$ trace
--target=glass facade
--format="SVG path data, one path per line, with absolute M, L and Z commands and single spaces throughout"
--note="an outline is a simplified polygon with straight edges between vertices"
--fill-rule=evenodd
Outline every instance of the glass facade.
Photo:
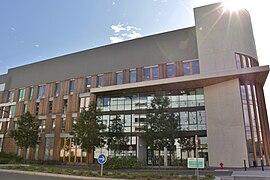
M 124 123 L 124 131 L 130 139 L 128 143 L 129 146 L 135 146 L 133 152 L 122 150 L 123 155 L 127 155 L 131 153 L 135 155 L 136 153 L 136 139 L 138 138 L 135 134 L 142 131 L 145 124 L 146 114 L 148 108 L 150 108 L 151 101 L 154 97 L 154 92 L 149 92 L 147 93 L 141 93 L 131 94 L 127 96 L 121 95 L 107 95 L 97 96 L 97 108 L 100 109 L 102 114 L 101 117 L 103 124 L 109 127 L 112 121 L 118 116 Z M 164 92 L 170 100 L 170 111 L 176 114 L 178 125 L 179 131 L 188 131 L 195 134 L 198 131 L 206 131 L 206 119 L 204 97 L 203 88 L 196 88 L 198 89 L 182 90 L 177 90 Z M 108 127 L 107 129 L 104 131 L 108 131 Z
M 261 123 L 259 109 L 261 108 L 258 102 L 258 97 L 257 99 L 258 94 L 257 89 L 261 87 L 249 81 L 244 81 L 246 82 L 241 82 L 240 88 L 241 88 L 242 103 L 243 109 L 243 115 L 245 126 L 246 135 L 247 147 L 249 161 L 249 165 L 252 166 L 260 166 L 261 164 L 261 158 L 265 156 L 266 149 L 264 149 L 265 147 L 263 141 L 264 137 L 262 135 Z M 264 163 L 266 163 L 265 159 L 263 159 Z
M 243 54 L 237 53 L 235 53 L 235 57 L 236 65 L 237 69 L 244 68 L 248 68 L 256 66 L 260 66 L 259 65 L 258 61 L 254 58 Z

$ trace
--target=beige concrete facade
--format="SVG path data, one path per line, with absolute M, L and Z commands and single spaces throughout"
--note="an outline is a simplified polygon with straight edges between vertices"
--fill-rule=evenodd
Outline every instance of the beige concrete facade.
M 205 87 L 204 89 L 205 95 L 206 110 L 207 118 L 207 129 L 208 143 L 209 165 L 218 167 L 221 162 L 227 167 L 244 167 L 243 160 L 248 160 L 247 149 L 244 125 L 243 114 L 241 106 L 242 105 L 240 92 L 239 79 L 233 80 Z

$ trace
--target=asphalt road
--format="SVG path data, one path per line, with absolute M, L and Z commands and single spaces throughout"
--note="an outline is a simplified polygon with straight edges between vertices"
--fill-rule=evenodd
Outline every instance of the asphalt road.
M 43 176 L 31 175 L 15 173 L 0 172 L 0 180 L 71 180 L 70 178 L 66 178 L 52 177 Z

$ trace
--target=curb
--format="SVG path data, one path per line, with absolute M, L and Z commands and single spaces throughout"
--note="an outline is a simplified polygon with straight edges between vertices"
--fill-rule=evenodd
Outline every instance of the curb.
M 72 175 L 55 174 L 51 173 L 34 172 L 24 171 L 14 170 L 0 169 L 0 172 L 14 173 L 21 174 L 34 175 L 39 176 L 56 177 L 64 178 L 75 179 L 93 180 L 106 180 L 110 179 L 119 180 L 125 180 L 123 179 L 109 178 L 93 177 L 78 176 Z

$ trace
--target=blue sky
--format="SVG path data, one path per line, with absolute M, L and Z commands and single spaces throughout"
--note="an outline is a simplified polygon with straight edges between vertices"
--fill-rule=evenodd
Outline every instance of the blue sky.
M 61 55 L 104 45 L 121 40 L 144 36 L 195 25 L 194 21 L 192 7 L 205 4 L 195 0 L 184 0 L 180 1 L 176 0 L 109 0 L 48 0 L 44 1 L 30 0 L 23 1 L 19 0 L 0 0 L 0 20 L 1 24 L 0 33 L 0 74 L 7 73 L 7 69 Z
M 9 68 L 15 67 L 35 62 L 70 53 L 105 45 L 137 37 L 141 37 L 191 26 L 194 26 L 193 8 L 199 6 L 210 4 L 219 0 L 42 0 L 0 0 L 0 74 L 6 74 Z M 265 0 L 256 1 L 252 0 L 222 0 L 239 3 L 250 12 L 252 20 L 255 39 L 260 65 L 269 65 L 269 60 L 270 23 L 263 20 L 270 19 L 270 13 L 268 7 L 269 1 Z M 266 92 L 270 92 L 270 78 L 268 78 L 264 88 Z M 269 109 L 270 103 L 270 93 L 265 93 L 266 99 Z

